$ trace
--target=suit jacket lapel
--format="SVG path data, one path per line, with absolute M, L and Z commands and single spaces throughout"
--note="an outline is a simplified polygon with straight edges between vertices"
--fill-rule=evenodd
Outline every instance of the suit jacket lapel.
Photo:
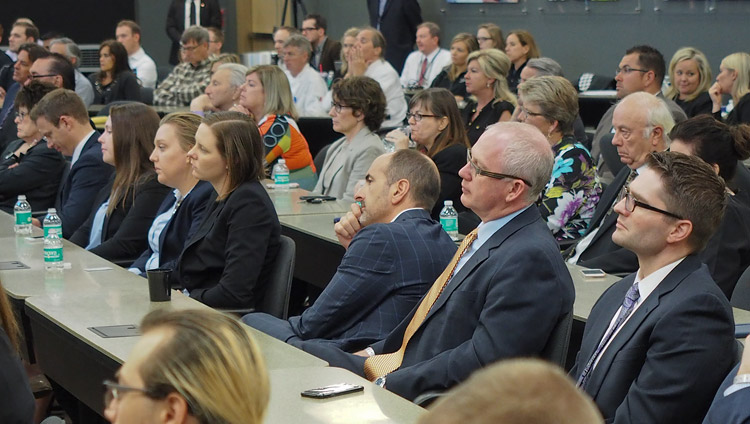
M 208 214 L 199 228 L 191 239 L 187 244 L 185 250 L 190 246 L 194 244 L 203 238 L 208 234 L 215 224 L 219 215 L 223 209 L 226 203 L 227 198 L 215 205 L 213 209 Z M 213 198 L 208 200 L 214 202 L 216 198 Z
M 630 168 L 624 167 L 618 174 L 611 185 L 608 186 L 599 202 L 602 207 L 596 207 L 594 215 L 589 226 L 589 231 L 599 226 L 609 210 L 611 209 L 616 198 L 623 186 L 630 172 Z

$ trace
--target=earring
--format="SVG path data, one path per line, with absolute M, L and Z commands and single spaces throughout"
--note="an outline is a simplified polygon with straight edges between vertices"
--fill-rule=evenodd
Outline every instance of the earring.
M 486 84 L 486 88 L 489 88 L 491 86 L 490 82 L 487 82 Z

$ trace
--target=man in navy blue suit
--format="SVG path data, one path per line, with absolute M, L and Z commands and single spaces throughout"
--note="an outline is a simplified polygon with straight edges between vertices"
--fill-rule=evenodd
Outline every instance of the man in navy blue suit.
M 305 350 L 326 360 L 333 366 L 343 367 L 367 377 L 383 387 L 408 399 L 413 399 L 427 391 L 446 390 L 463 381 L 474 371 L 503 358 L 537 356 L 545 350 L 553 330 L 573 309 L 574 289 L 570 275 L 562 259 L 557 245 L 534 203 L 550 178 L 554 159 L 547 140 L 535 127 L 520 123 L 500 123 L 489 127 L 469 152 L 467 163 L 458 173 L 462 178 L 462 203 L 473 210 L 482 221 L 477 230 L 470 233 L 451 262 L 420 302 L 386 338 L 355 354 L 350 354 L 324 345 L 302 346 Z
M 745 340 L 744 344 L 745 348 L 741 362 L 729 373 L 717 392 L 706 417 L 702 424 L 738 424 L 750 422 L 750 335 Z
M 638 176 L 627 186 L 625 196 L 614 206 L 618 217 L 612 241 L 634 252 L 638 258 L 639 270 L 611 286 L 599 299 L 590 313 L 572 375 L 581 388 L 593 398 L 608 423 L 700 423 L 709 407 L 713 394 L 732 365 L 735 347 L 732 310 L 726 298 L 698 256 L 721 221 L 727 201 L 724 183 L 708 164 L 697 158 L 673 152 L 658 152 L 650 155 Z
M 430 211 L 439 195 L 440 181 L 437 167 L 428 157 L 415 151 L 402 150 L 395 153 L 379 156 L 372 164 L 367 173 L 365 186 L 354 195 L 357 202 L 335 227 L 338 238 L 347 251 L 333 278 L 316 302 L 301 315 L 282 320 L 263 313 L 253 313 L 244 317 L 243 322 L 288 343 L 299 346 L 306 343 L 326 343 L 347 351 L 359 350 L 385 337 L 410 312 L 451 259 L 457 247 L 439 224 L 430 218 Z
M 81 98 L 72 90 L 61 88 L 48 93 L 31 111 L 31 117 L 35 122 L 40 132 L 45 138 L 49 147 L 57 150 L 70 159 L 70 170 L 63 173 L 63 180 L 60 185 L 56 206 L 57 212 L 63 223 L 63 235 L 66 239 L 75 232 L 88 216 L 97 193 L 109 180 L 114 168 L 103 162 L 101 149 L 98 140 L 100 134 L 91 128 L 87 110 Z

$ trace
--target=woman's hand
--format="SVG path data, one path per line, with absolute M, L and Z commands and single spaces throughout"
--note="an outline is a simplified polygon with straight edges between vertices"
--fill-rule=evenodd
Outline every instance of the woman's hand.
M 386 134 L 385 140 L 394 144 L 397 151 L 398 150 L 407 149 L 409 146 L 409 137 L 400 129 L 395 129 Z
M 713 103 L 712 112 L 715 113 L 721 111 L 722 92 L 721 88 L 718 82 L 715 82 L 708 90 L 709 95 Z

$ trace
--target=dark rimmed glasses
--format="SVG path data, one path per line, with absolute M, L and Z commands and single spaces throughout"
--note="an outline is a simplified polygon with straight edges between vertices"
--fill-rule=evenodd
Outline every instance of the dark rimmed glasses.
M 626 210 L 630 213 L 634 212 L 636 206 L 659 213 L 677 219 L 684 219 L 678 215 L 668 211 L 655 207 L 643 202 L 636 200 L 631 193 L 629 185 L 625 187 L 625 206 Z
M 438 118 L 440 116 L 432 114 L 423 114 L 418 112 L 416 113 L 407 113 L 406 116 L 407 121 L 411 119 L 412 118 L 414 118 L 415 122 L 420 122 L 423 118 L 428 117 Z
M 497 173 L 485 170 L 479 167 L 472 159 L 471 153 L 471 149 L 467 149 L 467 161 L 471 166 L 473 170 L 475 175 L 481 175 L 486 176 L 490 178 L 497 179 L 516 179 L 520 180 L 531 188 L 532 184 L 526 180 L 520 177 L 507 174 Z

